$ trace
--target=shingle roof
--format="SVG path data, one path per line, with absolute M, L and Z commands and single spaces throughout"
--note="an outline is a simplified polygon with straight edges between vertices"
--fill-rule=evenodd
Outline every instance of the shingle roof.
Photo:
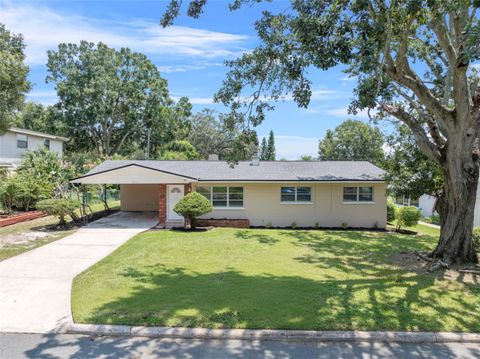
M 249 161 L 240 162 L 232 168 L 226 161 L 151 161 L 107 160 L 90 171 L 85 176 L 106 172 L 123 167 L 134 165 L 186 177 L 200 181 L 322 181 L 383 181 L 385 172 L 381 169 L 367 161 L 262 161 L 256 166 Z
M 8 131 L 21 134 L 29 135 L 47 138 L 65 142 L 69 141 L 69 138 L 53 135 L 37 131 L 30 130 L 17 128 L 11 127 Z

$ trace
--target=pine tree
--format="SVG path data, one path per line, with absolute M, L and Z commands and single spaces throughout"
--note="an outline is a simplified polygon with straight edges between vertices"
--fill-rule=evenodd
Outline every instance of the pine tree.
M 265 137 L 263 137 L 261 144 L 260 156 L 260 160 L 267 160 L 266 156 L 267 146 L 267 142 Z
M 274 161 L 276 157 L 276 153 L 275 144 L 274 135 L 273 131 L 270 131 L 268 142 L 265 153 L 265 160 Z

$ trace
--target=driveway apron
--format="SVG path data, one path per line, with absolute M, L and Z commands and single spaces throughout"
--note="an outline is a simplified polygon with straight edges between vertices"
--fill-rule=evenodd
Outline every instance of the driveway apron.
M 72 319 L 71 314 L 71 288 L 73 278 L 80 273 L 109 254 L 133 236 L 154 226 L 158 221 L 157 214 L 152 212 L 119 212 L 96 221 L 80 229 L 72 235 L 12 258 L 0 262 L 0 332 L 40 333 L 61 332 Z

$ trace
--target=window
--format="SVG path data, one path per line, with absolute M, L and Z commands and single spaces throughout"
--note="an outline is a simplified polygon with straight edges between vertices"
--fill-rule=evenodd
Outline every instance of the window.
M 17 134 L 17 148 L 21 148 L 24 149 L 28 148 L 28 137 L 25 135 L 21 134 Z
M 196 187 L 196 191 L 208 199 L 212 203 L 213 207 L 220 208 L 243 208 L 243 187 L 216 186 L 211 187 L 203 186 Z
M 343 192 L 343 201 L 346 202 L 350 203 L 361 202 L 373 202 L 373 187 L 369 186 L 370 187 L 344 187 Z
M 311 202 L 311 187 L 281 187 L 281 203 L 307 203 Z
M 49 150 L 50 150 L 50 139 L 44 139 L 44 147 Z

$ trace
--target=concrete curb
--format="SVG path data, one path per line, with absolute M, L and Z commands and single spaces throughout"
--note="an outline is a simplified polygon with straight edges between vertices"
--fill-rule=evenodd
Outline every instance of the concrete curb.
M 72 324 L 67 327 L 66 332 L 72 334 L 133 337 L 166 338 L 241 340 L 278 340 L 303 341 L 376 342 L 419 343 L 444 343 L 448 342 L 471 343 L 480 343 L 480 333 L 427 332 L 368 331 L 314 331 L 292 330 L 264 330 L 242 329 L 217 329 L 170 327 L 150 327 L 115 325 Z

